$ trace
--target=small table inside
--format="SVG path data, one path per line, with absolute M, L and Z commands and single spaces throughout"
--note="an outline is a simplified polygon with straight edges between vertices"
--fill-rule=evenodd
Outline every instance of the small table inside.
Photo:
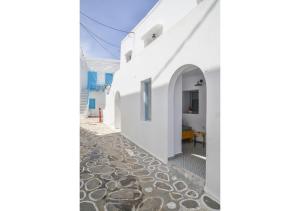
M 203 142 L 201 143 L 203 143 L 203 147 L 205 147 L 206 141 L 206 132 L 200 131 L 193 131 L 194 142 L 194 146 L 196 146 L 196 138 L 198 137 L 202 137 L 203 138 Z

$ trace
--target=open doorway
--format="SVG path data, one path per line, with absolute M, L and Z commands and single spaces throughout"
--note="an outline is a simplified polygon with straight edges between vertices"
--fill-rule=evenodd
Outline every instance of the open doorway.
M 169 149 L 173 149 L 173 152 L 169 152 L 169 163 L 179 166 L 205 179 L 206 171 L 206 86 L 204 74 L 199 68 L 193 65 L 186 65 L 174 73 L 174 77 L 171 78 L 170 89 L 171 96 L 168 97 L 174 105 L 170 114 L 172 117 L 170 123 L 173 127 L 171 139 L 171 143 L 169 143 Z

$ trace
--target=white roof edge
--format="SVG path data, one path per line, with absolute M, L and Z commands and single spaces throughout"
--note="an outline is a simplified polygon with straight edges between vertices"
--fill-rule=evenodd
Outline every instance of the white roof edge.
M 137 25 L 131 30 L 131 32 L 135 32 L 137 29 L 138 28 L 142 25 L 142 23 L 146 21 L 146 20 L 154 11 L 159 5 L 162 1 L 163 0 L 158 0 L 158 1 L 149 11 L 144 17 L 143 19 L 139 21 Z M 124 42 L 122 41 L 127 39 L 129 34 L 128 34 L 122 39 L 121 43 Z
M 135 31 L 145 20 L 146 22 L 146 20 L 154 11 L 162 1 L 163 0 L 158 0 L 158 1 L 149 11 L 144 17 L 131 31 Z
M 86 60 L 90 60 L 101 61 L 107 61 L 116 62 L 120 63 L 120 60 L 115 59 L 101 58 L 89 58 L 85 57 Z

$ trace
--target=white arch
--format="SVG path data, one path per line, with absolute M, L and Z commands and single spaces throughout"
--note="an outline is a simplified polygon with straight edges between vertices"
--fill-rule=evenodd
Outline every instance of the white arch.
M 171 157 L 177 154 L 182 152 L 181 138 L 182 120 L 182 104 L 174 103 L 179 100 L 181 103 L 182 101 L 182 89 L 180 89 L 180 93 L 177 93 L 176 91 L 179 79 L 181 78 L 183 73 L 188 72 L 193 70 L 197 70 L 201 71 L 203 75 L 205 80 L 204 72 L 198 67 L 192 64 L 186 64 L 177 69 L 173 74 L 170 80 L 169 86 L 168 101 L 169 110 L 168 115 L 168 150 L 169 148 L 168 156 Z

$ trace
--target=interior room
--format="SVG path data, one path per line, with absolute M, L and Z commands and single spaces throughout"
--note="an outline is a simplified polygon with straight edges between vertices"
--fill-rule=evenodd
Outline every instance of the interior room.
M 179 83 L 182 83 L 182 88 L 176 91 L 183 92 L 177 96 L 183 96 L 175 98 L 175 104 L 176 101 L 181 103 L 182 111 L 181 113 L 182 117 L 181 140 L 181 153 L 177 154 L 173 157 L 169 159 L 169 163 L 177 165 L 184 168 L 189 171 L 205 179 L 206 161 L 206 85 L 204 76 L 201 70 L 199 68 L 182 73 L 182 77 L 179 77 Z

